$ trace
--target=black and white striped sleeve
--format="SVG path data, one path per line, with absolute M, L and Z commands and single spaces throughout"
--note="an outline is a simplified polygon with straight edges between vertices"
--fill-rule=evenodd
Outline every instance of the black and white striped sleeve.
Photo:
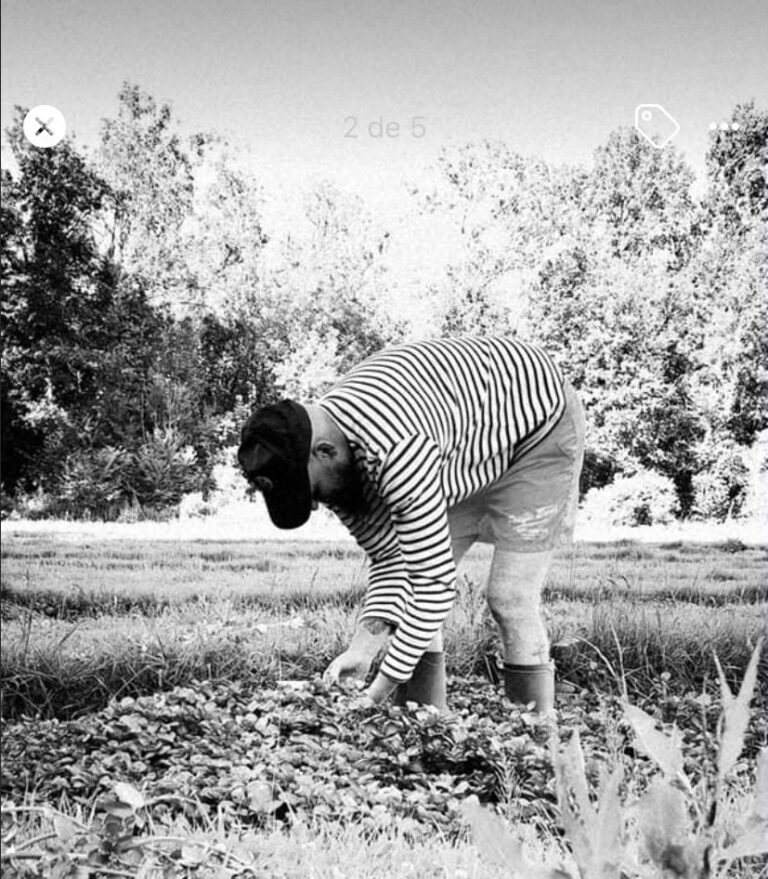
M 407 607 L 411 602 L 413 594 L 408 575 L 402 556 L 398 554 L 387 558 L 370 558 L 367 589 L 363 608 L 359 617 L 360 621 L 367 619 L 380 619 L 392 624 L 395 628 L 399 626 Z
M 440 478 L 440 454 L 433 440 L 423 436 L 411 436 L 401 440 L 390 449 L 382 462 L 378 482 L 379 492 L 390 511 L 411 592 L 411 596 L 379 670 L 394 681 L 403 682 L 409 680 L 417 663 L 452 607 L 455 595 L 456 574 L 447 516 L 447 505 Z

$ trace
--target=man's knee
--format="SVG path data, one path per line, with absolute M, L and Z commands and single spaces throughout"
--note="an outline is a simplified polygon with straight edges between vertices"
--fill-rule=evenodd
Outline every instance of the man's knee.
M 487 599 L 491 612 L 495 618 L 502 619 L 532 612 L 538 612 L 543 585 L 552 559 L 552 551 L 529 553 L 516 552 L 497 548 L 494 553 L 487 589 Z

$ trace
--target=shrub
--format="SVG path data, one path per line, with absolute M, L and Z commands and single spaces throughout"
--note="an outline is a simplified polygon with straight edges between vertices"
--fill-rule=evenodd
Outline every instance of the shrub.
M 115 519 L 129 497 L 126 482 L 127 471 L 130 457 L 127 451 L 108 446 L 97 450 L 80 450 L 70 455 L 65 461 L 63 474 L 60 481 L 57 506 L 65 513 L 78 518 L 94 516 L 108 520 Z
M 583 466 L 580 479 L 580 499 L 584 497 L 590 490 L 603 487 L 612 482 L 616 475 L 618 466 L 616 460 L 609 455 L 597 450 L 587 448 L 585 452 Z
M 749 479 L 744 502 L 741 512 L 744 517 L 761 522 L 768 522 L 768 430 L 763 430 L 756 438 L 752 446 L 743 452 L 743 457 L 749 472 Z
M 131 493 L 144 509 L 161 511 L 176 506 L 184 494 L 201 489 L 203 478 L 197 467 L 197 456 L 192 448 L 184 444 L 178 433 L 170 429 L 155 432 L 132 456 L 128 472 L 128 482 Z
M 67 456 L 54 494 L 37 494 L 34 505 L 29 498 L 17 500 L 16 508 L 20 514 L 32 518 L 59 516 L 129 522 L 149 518 L 162 518 L 175 514 L 177 504 L 186 493 L 199 491 L 205 477 L 194 450 L 185 444 L 175 430 L 156 431 L 136 451 L 108 446 L 98 449 L 78 450 Z
M 694 501 L 693 510 L 694 515 L 703 519 L 714 519 L 718 521 L 724 521 L 728 518 L 739 516 L 744 507 L 750 480 L 750 473 L 740 449 L 734 442 L 726 442 L 717 452 L 711 465 L 707 470 L 694 475 L 693 480 Z
M 209 489 L 207 493 L 198 491 L 183 495 L 179 505 L 178 512 L 180 518 L 199 518 L 216 514 L 231 505 L 243 503 L 249 500 L 250 489 L 237 462 L 237 445 L 222 449 L 218 454 L 216 462 L 213 466 L 209 478 Z
M 52 494 L 38 487 L 31 491 L 16 490 L 6 505 L 5 518 L 37 520 L 65 514 L 60 501 Z
M 212 468 L 211 477 L 213 484 L 213 490 L 211 494 L 216 498 L 216 502 L 219 506 L 232 502 L 242 502 L 248 500 L 248 484 L 237 461 L 237 445 L 231 447 L 223 449 L 217 457 L 217 461 Z
M 667 524 L 672 521 L 677 510 L 677 501 L 674 484 L 670 478 L 641 467 L 634 475 L 617 477 L 612 483 L 601 488 L 593 488 L 587 493 L 582 506 L 582 515 L 587 520 L 602 524 L 618 526 L 630 526 L 660 524 Z
M 16 502 L 14 496 L 7 491 L 4 484 L 0 484 L 0 520 L 5 520 L 6 518 L 13 517 L 17 510 Z

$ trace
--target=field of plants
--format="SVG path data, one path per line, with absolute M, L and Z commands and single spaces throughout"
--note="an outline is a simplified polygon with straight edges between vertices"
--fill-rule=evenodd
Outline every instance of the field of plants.
M 474 548 L 462 567 L 457 603 L 445 626 L 450 705 L 444 715 L 423 707 L 365 706 L 356 689 L 327 688 L 321 671 L 346 646 L 365 587 L 365 558 L 352 544 L 289 541 L 105 540 L 50 530 L 2 535 L 2 862 L 4 875 L 29 876 L 432 877 L 583 877 L 750 877 L 768 875 L 763 844 L 768 835 L 768 657 L 760 644 L 766 625 L 768 548 L 732 539 L 710 544 L 579 543 L 557 561 L 545 589 L 545 606 L 560 683 L 556 723 L 508 704 L 493 679 L 498 642 L 481 594 L 490 548 Z

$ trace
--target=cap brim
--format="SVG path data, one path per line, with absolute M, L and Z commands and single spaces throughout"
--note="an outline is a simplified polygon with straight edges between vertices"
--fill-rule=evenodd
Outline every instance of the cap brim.
M 312 506 L 311 488 L 307 468 L 303 467 L 283 474 L 278 484 L 271 490 L 263 494 L 271 520 L 278 528 L 285 529 L 297 528 L 305 524 L 310 518 Z

